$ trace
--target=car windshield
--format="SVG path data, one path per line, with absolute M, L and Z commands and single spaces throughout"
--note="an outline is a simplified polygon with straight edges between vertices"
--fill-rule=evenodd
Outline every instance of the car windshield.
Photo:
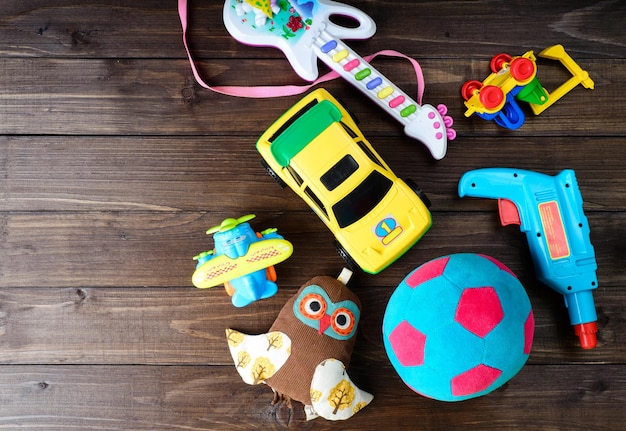
M 370 212 L 384 197 L 392 186 L 392 181 L 387 178 L 377 171 L 373 171 L 361 184 L 337 203 L 332 208 L 340 228 L 346 227 L 359 220 Z

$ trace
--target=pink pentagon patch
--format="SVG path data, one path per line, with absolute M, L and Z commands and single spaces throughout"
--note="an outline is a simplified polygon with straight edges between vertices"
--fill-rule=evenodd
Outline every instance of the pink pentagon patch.
M 394 353 L 403 366 L 416 366 L 424 364 L 424 352 L 426 336 L 415 328 L 405 320 L 399 324 L 391 333 L 388 338 Z
M 534 315 L 531 309 L 526 321 L 524 325 L 524 354 L 530 354 L 534 335 Z
M 486 389 L 496 381 L 502 373 L 502 371 L 483 364 L 481 364 L 469 370 L 454 377 L 451 381 L 451 391 L 454 396 L 462 396 L 471 395 Z
M 424 282 L 442 275 L 450 258 L 449 256 L 442 258 L 436 259 L 423 265 L 410 274 L 406 282 L 409 287 L 414 288 Z
M 462 326 L 469 331 L 480 337 L 484 337 L 500 323 L 504 317 L 504 313 L 496 291 L 493 287 L 481 287 L 477 288 L 469 288 L 464 290 L 458 303 L 455 319 Z

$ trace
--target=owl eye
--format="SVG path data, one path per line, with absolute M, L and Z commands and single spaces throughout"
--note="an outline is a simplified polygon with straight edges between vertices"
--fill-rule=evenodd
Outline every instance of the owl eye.
M 346 308 L 338 308 L 333 314 L 331 318 L 331 325 L 335 332 L 340 335 L 345 336 L 349 335 L 352 331 L 354 327 L 355 321 L 354 315 L 351 311 Z
M 317 294 L 309 294 L 304 297 L 300 303 L 300 312 L 305 316 L 312 319 L 319 319 L 325 315 L 326 309 L 326 303 L 322 296 Z

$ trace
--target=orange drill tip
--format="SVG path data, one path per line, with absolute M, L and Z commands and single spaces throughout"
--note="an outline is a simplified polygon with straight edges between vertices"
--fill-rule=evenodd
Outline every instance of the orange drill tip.
M 596 334 L 598 330 L 596 322 L 595 321 L 586 323 L 574 325 L 574 329 L 575 333 L 579 338 L 582 349 L 594 349 L 597 345 L 597 339 Z

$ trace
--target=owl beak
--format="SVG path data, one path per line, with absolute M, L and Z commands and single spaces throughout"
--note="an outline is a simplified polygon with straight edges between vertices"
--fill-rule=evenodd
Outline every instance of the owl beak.
M 326 314 L 324 314 L 319 321 L 319 333 L 321 336 L 330 325 L 331 321 L 331 319 L 330 315 Z

